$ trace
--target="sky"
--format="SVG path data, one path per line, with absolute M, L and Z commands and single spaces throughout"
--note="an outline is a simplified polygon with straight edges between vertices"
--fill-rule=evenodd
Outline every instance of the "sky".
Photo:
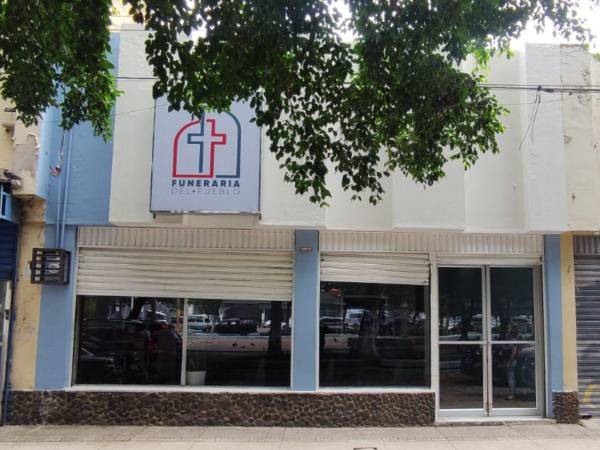
M 600 52 L 600 6 L 592 6 L 592 0 L 580 0 L 579 11 L 579 15 L 585 19 L 589 28 L 596 37 L 594 41 L 590 43 L 590 49 L 594 52 Z M 543 43 L 569 43 L 561 37 L 554 37 L 552 33 L 553 26 L 548 20 L 548 25 L 543 33 L 538 33 L 535 29 L 534 25 L 530 24 L 525 32 L 520 38 L 513 41 L 512 46 L 513 50 L 523 50 L 526 42 Z M 338 0 L 333 4 L 344 14 L 349 14 L 347 7 L 342 0 Z M 351 40 L 351 36 L 344 36 L 345 39 Z M 570 42 L 575 43 L 575 41 Z
M 592 6 L 592 0 L 580 0 L 579 15 L 585 19 L 588 26 L 596 37 L 590 44 L 590 49 L 594 52 L 600 52 L 600 6 Z M 514 50 L 523 50 L 525 42 L 546 43 L 562 43 L 569 42 L 560 37 L 554 37 L 552 34 L 552 25 L 549 23 L 544 32 L 540 34 L 537 33 L 533 25 L 530 25 L 524 34 L 517 40 L 513 41 L 512 46 Z

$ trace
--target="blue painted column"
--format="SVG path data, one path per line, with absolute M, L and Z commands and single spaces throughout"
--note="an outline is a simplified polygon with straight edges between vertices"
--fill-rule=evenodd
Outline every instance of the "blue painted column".
M 563 391 L 563 341 L 562 318 L 561 285 L 561 262 L 560 235 L 544 235 L 544 273 L 546 301 L 546 309 L 545 313 L 546 327 L 547 364 L 546 366 L 548 383 L 546 395 L 547 412 L 548 416 L 553 416 L 552 391 Z
M 75 310 L 75 295 L 74 290 L 77 264 L 76 257 L 76 227 L 70 225 L 65 228 L 64 244 L 63 248 L 71 252 L 69 284 L 65 285 L 43 285 L 40 308 L 40 317 L 36 364 L 35 389 L 61 389 L 70 386 L 72 361 L 74 352 Z M 47 225 L 46 230 L 46 236 L 47 242 L 53 242 L 55 226 Z
M 292 384 L 292 390 L 299 391 L 315 391 L 318 386 L 319 301 L 319 232 L 311 230 L 297 230 L 295 234 L 293 318 Z

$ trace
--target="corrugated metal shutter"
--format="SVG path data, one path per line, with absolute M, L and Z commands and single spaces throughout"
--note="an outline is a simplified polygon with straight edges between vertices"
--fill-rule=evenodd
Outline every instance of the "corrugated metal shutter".
M 580 409 L 581 413 L 585 414 L 600 415 L 600 256 L 578 255 L 575 260 L 576 307 L 577 331 L 577 349 Z
M 10 223 L 0 223 L 0 280 L 9 280 L 12 278 L 15 268 L 18 234 L 18 226 Z
M 292 277 L 293 255 L 291 251 L 262 251 L 240 250 L 190 250 L 91 248 L 81 248 L 79 252 L 77 293 L 81 295 L 175 297 L 206 299 L 290 301 L 292 296 Z
M 429 285 L 429 259 L 428 254 L 418 254 L 383 252 L 362 252 L 358 253 L 334 252 L 321 254 L 321 281 L 337 281 L 394 284 Z

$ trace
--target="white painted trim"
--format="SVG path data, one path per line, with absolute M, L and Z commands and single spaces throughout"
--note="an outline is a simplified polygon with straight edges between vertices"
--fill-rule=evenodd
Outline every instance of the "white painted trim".
M 353 387 L 333 387 L 321 388 L 316 392 L 321 393 L 375 393 L 379 394 L 392 393 L 434 393 L 433 389 L 425 387 L 388 387 L 382 386 L 380 387 L 367 387 L 363 388 Z
M 458 266 L 462 267 L 471 266 L 509 267 L 519 266 L 520 267 L 528 267 L 541 265 L 542 258 L 542 254 L 438 254 L 438 260 L 440 265 L 447 266 Z
M 549 413 L 552 400 L 551 396 L 550 375 L 548 368 L 549 355 L 548 334 L 548 325 L 549 319 L 547 315 L 548 305 L 545 266 L 545 261 L 544 259 L 540 270 L 541 290 L 541 296 L 542 294 L 541 304 L 542 312 L 541 310 L 543 339 L 542 343 L 543 349 L 543 364 L 542 368 L 543 372 L 543 385 L 544 389 L 543 402 L 541 406 L 543 416 L 549 416 Z
M 182 359 L 181 363 L 180 384 L 185 387 L 186 384 L 187 361 L 188 341 L 188 319 L 189 315 L 188 310 L 188 297 L 183 299 L 183 321 L 182 344 Z
M 453 264 L 438 264 L 442 267 L 480 268 L 482 273 L 482 316 L 488 318 L 483 324 L 483 334 L 485 339 L 478 341 L 464 341 L 460 342 L 446 341 L 432 341 L 432 347 L 439 353 L 439 345 L 480 345 L 483 350 L 482 360 L 486 361 L 488 369 L 483 371 L 483 408 L 453 409 L 439 409 L 439 378 L 436 386 L 432 384 L 436 394 L 436 421 L 440 417 L 487 417 L 491 419 L 506 416 L 512 416 L 516 415 L 541 417 L 544 412 L 545 384 L 542 380 L 545 373 L 545 366 L 546 356 L 543 350 L 546 342 L 544 338 L 545 334 L 542 330 L 546 325 L 546 319 L 543 315 L 543 310 L 546 298 L 542 279 L 543 273 L 541 264 L 504 264 L 496 260 L 496 264 L 469 265 Z M 535 324 L 535 341 L 510 341 L 511 344 L 526 344 L 535 346 L 536 380 L 536 408 L 494 408 L 492 396 L 493 380 L 491 376 L 492 364 L 492 357 L 491 350 L 493 345 L 500 345 L 505 341 L 491 341 L 491 284 L 490 269 L 495 267 L 528 267 L 532 270 Z M 436 304 L 436 313 L 439 313 L 439 304 Z M 439 292 L 435 293 L 439 299 Z M 434 272 L 432 263 L 432 276 Z M 437 361 L 439 365 L 439 354 Z
M 76 231 L 75 238 L 75 245 L 71 254 L 70 265 L 70 277 L 73 283 L 71 297 L 72 306 L 71 313 L 71 323 L 72 327 L 70 347 L 71 349 L 71 357 L 69 360 L 69 368 L 67 380 L 67 386 L 72 386 L 76 377 L 76 371 L 78 367 L 77 362 L 79 356 L 78 352 L 79 336 L 78 309 L 78 297 L 77 292 L 78 284 L 78 280 L 77 276 L 79 264 L 78 231 Z
M 371 393 L 375 394 L 396 393 L 404 393 L 408 394 L 421 393 L 431 393 L 434 391 L 429 388 L 396 388 L 380 387 L 358 388 L 325 388 L 314 391 L 294 391 L 290 388 L 246 387 L 192 386 L 186 386 L 174 385 L 170 386 L 158 385 L 75 385 L 64 389 L 65 391 L 86 392 L 194 392 L 217 393 L 290 393 L 315 394 L 352 394 Z
M 431 387 L 435 394 L 435 419 L 437 420 L 439 416 L 440 406 L 440 393 L 439 366 L 439 348 L 438 344 L 439 338 L 439 292 L 438 269 L 437 259 L 435 254 L 430 254 L 430 293 L 429 297 L 430 303 L 430 341 Z
M 3 308 L 0 312 L 2 315 L 2 342 L 0 376 L 0 404 L 3 404 L 3 397 L 8 376 L 7 371 L 8 343 L 7 345 L 10 330 L 12 311 L 12 299 L 13 283 L 10 279 L 5 281 L 0 282 L 0 284 L 4 284 L 4 300 Z
M 546 372 L 545 335 L 545 327 L 546 321 L 544 315 L 544 302 L 543 275 L 542 266 L 534 267 L 533 274 L 534 304 L 534 321 L 537 316 L 535 327 L 535 353 L 536 357 L 535 361 L 536 379 L 536 406 L 538 415 L 543 415 L 545 410 L 546 385 L 544 379 Z
M 315 344 L 316 348 L 314 349 L 315 365 L 315 389 L 318 393 L 320 389 L 320 322 L 321 292 L 320 288 L 321 278 L 321 257 L 320 244 L 321 236 L 320 233 L 317 237 L 317 245 L 320 247 L 317 250 L 318 254 L 317 263 L 316 288 L 316 293 L 317 297 L 315 303 L 315 318 L 318 320 L 315 328 Z
M 345 251 L 350 252 L 401 252 L 461 254 L 510 255 L 520 254 L 537 256 L 543 254 L 543 236 L 538 234 L 470 234 L 455 232 L 370 232 L 348 231 L 320 231 L 320 247 L 323 252 Z
M 209 249 L 238 250 L 282 250 L 293 251 L 293 230 L 250 230 L 216 229 L 166 228 L 93 227 L 80 227 L 78 234 L 78 246 L 92 248 L 132 248 L 155 249 L 179 249 L 186 250 Z
M 191 386 L 171 385 L 173 386 L 157 385 L 74 385 L 63 390 L 65 391 L 86 392 L 178 392 L 194 392 L 217 393 L 292 393 L 293 391 L 289 388 L 233 387 Z
M 296 328 L 296 302 L 295 298 L 296 284 L 296 256 L 295 241 L 296 237 L 294 231 L 293 236 L 293 242 L 292 263 L 292 280 L 291 303 L 291 311 L 292 331 L 290 334 L 290 389 L 294 384 L 294 373 L 295 369 L 294 358 L 294 336 Z
M 514 422 L 522 422 L 527 421 L 535 423 L 541 422 L 542 423 L 549 423 L 554 424 L 554 420 L 545 419 L 540 415 L 535 416 L 533 415 L 508 415 L 499 417 L 497 416 L 489 417 L 490 416 L 473 417 L 448 416 L 437 419 L 435 425 L 456 424 L 468 423 L 471 424 L 483 424 L 496 423 L 500 422 L 504 424 Z

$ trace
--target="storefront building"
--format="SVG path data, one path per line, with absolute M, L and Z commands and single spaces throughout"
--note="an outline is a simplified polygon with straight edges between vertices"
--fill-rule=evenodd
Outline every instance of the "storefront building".
M 387 180 L 385 198 L 376 206 L 350 200 L 331 174 L 333 196 L 327 209 L 312 204 L 286 184 L 261 129 L 253 128 L 246 106 L 234 105 L 231 112 L 192 118 L 183 113 L 168 113 L 163 100 L 151 100 L 152 82 L 143 51 L 144 32 L 131 27 L 112 38 L 121 96 L 116 105 L 113 142 L 104 143 L 83 125 L 70 132 L 63 181 L 50 180 L 46 222 L 46 246 L 70 252 L 67 283 L 42 286 L 33 384 L 11 388 L 7 420 L 14 424 L 33 423 L 310 426 L 372 426 L 421 425 L 457 418 L 514 417 L 554 417 L 561 422 L 578 420 L 574 286 L 572 230 L 600 229 L 599 191 L 580 184 L 600 168 L 595 155 L 594 105 L 587 97 L 573 100 L 551 94 L 540 104 L 533 136 L 526 139 L 534 93 L 505 90 L 498 95 L 511 109 L 499 155 L 487 155 L 469 172 L 451 162 L 445 180 L 427 190 L 398 174 Z M 580 80 L 599 64 L 584 51 L 570 47 L 533 46 L 510 60 L 493 61 L 489 82 L 553 85 Z M 46 148 L 52 161 L 63 132 L 56 128 L 47 132 Z

